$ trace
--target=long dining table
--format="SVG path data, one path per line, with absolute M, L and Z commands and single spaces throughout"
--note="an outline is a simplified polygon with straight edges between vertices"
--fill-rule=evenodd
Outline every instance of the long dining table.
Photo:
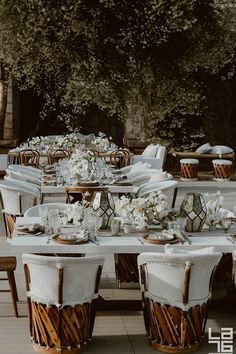
M 165 245 L 147 243 L 142 239 L 143 232 L 137 231 L 128 234 L 121 233 L 117 236 L 112 236 L 110 230 L 99 230 L 99 242 L 96 244 L 89 240 L 82 244 L 61 244 L 54 241 L 53 237 L 42 233 L 38 236 L 30 234 L 25 235 L 19 234 L 17 227 L 15 227 L 12 238 L 7 240 L 13 255 L 17 254 L 20 260 L 22 253 L 59 254 L 77 254 L 96 255 L 100 254 L 105 256 L 120 253 L 136 254 L 144 252 L 164 252 Z M 186 241 L 178 242 L 173 246 L 186 250 L 191 250 L 214 246 L 218 252 L 229 253 L 236 251 L 236 242 L 228 237 L 236 232 L 236 225 L 233 224 L 230 232 L 224 233 L 222 229 L 211 231 L 206 230 L 196 233 L 188 233 Z M 123 299 L 117 300 L 105 299 L 99 296 L 98 309 L 103 310 L 141 310 L 142 305 L 140 300 L 135 300 Z M 159 233 L 161 230 L 150 230 L 149 232 Z
M 12 239 L 8 239 L 9 244 L 14 247 L 20 249 L 24 252 L 39 251 L 43 253 L 54 252 L 80 253 L 93 254 L 104 254 L 127 253 L 156 252 L 163 252 L 165 246 L 162 244 L 153 244 L 145 242 L 142 236 L 143 232 L 138 231 L 132 232 L 129 234 L 121 233 L 117 236 L 112 236 L 110 230 L 101 230 L 99 233 L 99 243 L 97 244 L 90 241 L 80 244 L 63 244 L 55 242 L 53 238 L 43 233 L 37 236 L 29 234 L 26 235 L 18 234 L 15 228 Z M 187 234 L 191 244 L 186 240 L 175 244 L 174 246 L 182 249 L 189 250 L 197 249 L 205 247 L 215 247 L 217 251 L 224 253 L 231 253 L 236 250 L 236 241 L 230 238 L 230 235 L 236 234 L 236 227 L 234 224 L 227 234 L 221 228 L 213 231 L 204 230 L 200 232 L 190 233 Z M 159 233 L 161 230 L 150 230 L 151 233 Z

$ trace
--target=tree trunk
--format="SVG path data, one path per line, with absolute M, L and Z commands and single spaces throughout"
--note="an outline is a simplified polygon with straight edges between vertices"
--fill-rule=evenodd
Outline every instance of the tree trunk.
M 0 63 L 0 139 L 3 139 L 4 137 L 4 129 L 6 113 L 7 102 L 8 82 L 9 74 L 4 67 L 3 63 L 1 61 Z

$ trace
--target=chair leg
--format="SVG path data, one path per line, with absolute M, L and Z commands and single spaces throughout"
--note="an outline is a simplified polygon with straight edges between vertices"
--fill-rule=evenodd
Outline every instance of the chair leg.
M 13 271 L 7 271 L 8 279 L 9 284 L 10 288 L 11 295 L 14 309 L 15 317 L 18 317 L 17 301 L 19 301 L 18 296 L 16 285 L 14 273 Z

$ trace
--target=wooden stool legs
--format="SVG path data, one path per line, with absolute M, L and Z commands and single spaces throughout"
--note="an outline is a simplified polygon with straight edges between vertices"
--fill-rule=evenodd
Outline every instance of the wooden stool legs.
M 14 272 L 10 270 L 8 271 L 7 272 L 9 285 L 10 287 L 10 291 L 12 299 L 13 305 L 15 316 L 16 317 L 18 317 L 17 301 L 19 301 L 18 296 L 16 285 L 14 273 Z
M 0 278 L 0 280 L 7 281 L 8 281 L 9 285 L 9 288 L 5 290 L 0 290 L 0 294 L 2 292 L 10 292 L 11 294 L 15 316 L 16 317 L 18 317 L 17 301 L 19 301 L 18 296 L 15 279 L 14 272 L 16 268 L 16 258 L 12 256 L 4 256 L 0 257 L 0 272 L 2 272 L 7 273 L 7 277 L 3 278 Z

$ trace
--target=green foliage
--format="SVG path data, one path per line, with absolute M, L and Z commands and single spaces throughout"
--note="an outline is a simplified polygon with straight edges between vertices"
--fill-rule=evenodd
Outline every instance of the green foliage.
M 235 34 L 233 25 L 235 20 L 234 8 L 228 6 L 233 1 L 215 2 L 211 0 L 92 0 L 0 0 L 0 58 L 11 71 L 22 89 L 32 88 L 43 97 L 45 103 L 42 117 L 46 116 L 50 111 L 57 110 L 59 118 L 65 121 L 70 129 L 79 125 L 79 118 L 91 105 L 95 105 L 109 116 L 114 115 L 123 120 L 132 119 L 129 115 L 129 111 L 140 111 L 144 121 L 145 136 L 157 137 L 161 140 L 169 141 L 173 147 L 199 141 L 202 136 L 201 124 L 207 105 L 205 89 L 210 75 L 220 75 L 224 79 L 230 79 L 234 74 L 235 48 Z M 130 110 L 130 105 L 137 106 Z

